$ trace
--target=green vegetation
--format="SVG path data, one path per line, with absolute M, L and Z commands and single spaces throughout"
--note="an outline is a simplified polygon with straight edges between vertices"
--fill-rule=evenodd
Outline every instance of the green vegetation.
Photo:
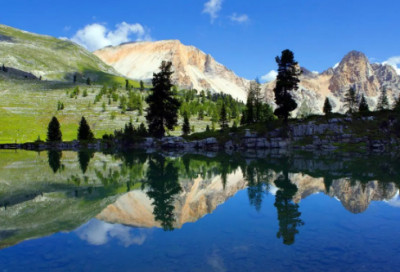
M 160 72 L 154 75 L 152 93 L 147 97 L 146 101 L 148 104 L 146 119 L 149 127 L 149 133 L 154 136 L 160 138 L 164 136 L 166 131 L 165 128 L 171 130 L 178 124 L 178 110 L 181 104 L 172 91 L 171 75 L 173 74 L 172 69 L 172 63 L 163 61 L 160 67 Z
M 56 117 L 53 117 L 50 122 L 48 126 L 47 139 L 48 142 L 62 141 L 62 133 L 61 131 L 59 122 Z
M 302 72 L 298 70 L 297 63 L 294 59 L 294 53 L 289 50 L 283 50 L 281 57 L 277 56 L 276 61 L 278 65 L 278 73 L 277 78 L 276 85 L 274 89 L 275 96 L 275 100 L 278 107 L 275 111 L 275 115 L 279 117 L 283 118 L 285 124 L 289 123 L 288 122 L 288 118 L 291 112 L 297 108 L 297 104 L 293 98 L 290 91 L 296 91 L 298 88 L 298 83 L 301 81 L 297 78 L 300 74 Z
M 85 118 L 83 116 L 79 124 L 77 139 L 80 140 L 85 141 L 89 141 L 94 139 L 94 135 L 92 131 Z
M 329 98 L 327 97 L 324 103 L 323 110 L 324 114 L 326 115 L 330 115 L 332 112 L 332 108 Z

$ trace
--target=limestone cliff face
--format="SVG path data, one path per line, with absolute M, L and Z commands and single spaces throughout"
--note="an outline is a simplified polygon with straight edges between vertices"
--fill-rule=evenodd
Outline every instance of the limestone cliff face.
M 172 62 L 174 68 L 173 83 L 184 88 L 194 88 L 200 91 L 209 89 L 218 92 L 222 92 L 230 94 L 234 97 L 242 100 L 246 100 L 246 89 L 249 81 L 239 77 L 232 71 L 217 62 L 211 56 L 192 46 L 185 46 L 177 40 L 165 40 L 167 41 L 129 43 L 113 47 L 107 47 L 93 53 L 105 62 L 113 67 L 119 72 L 124 75 L 134 79 L 147 80 L 152 80 L 153 72 L 157 72 L 160 65 L 163 60 Z
M 380 84 L 368 59 L 363 53 L 355 51 L 350 51 L 342 60 L 339 65 L 334 71 L 333 77 L 330 81 L 329 89 L 337 96 L 343 98 L 346 92 L 350 87 L 354 87 L 356 91 L 363 92 L 369 97 L 375 97 L 379 92 Z
M 210 180 L 205 180 L 198 178 L 192 181 L 187 181 L 181 182 L 182 191 L 180 195 L 176 196 L 174 204 L 175 208 L 174 213 L 175 221 L 174 228 L 181 228 L 183 224 L 190 222 L 195 222 L 206 215 L 211 213 L 221 204 L 247 186 L 247 182 L 244 180 L 241 172 L 237 170 L 236 174 L 228 175 L 227 182 L 225 189 L 223 187 L 221 178 L 218 176 Z M 114 204 L 110 205 L 99 214 L 96 218 L 111 223 L 117 223 L 137 227 L 160 227 L 160 223 L 155 220 L 153 213 L 154 207 L 151 200 L 147 195 L 145 191 L 133 191 L 119 198 Z
M 388 97 L 391 103 L 398 98 L 400 91 L 400 77 L 396 72 L 394 68 L 389 65 L 375 64 L 371 64 L 368 59 L 363 53 L 355 51 L 351 51 L 344 57 L 336 68 L 330 68 L 319 74 L 314 74 L 303 67 L 298 91 L 293 93 L 295 99 L 298 105 L 298 109 L 293 114 L 298 114 L 305 111 L 309 113 L 322 113 L 323 104 L 327 96 L 333 106 L 333 111 L 342 112 L 347 111 L 343 106 L 343 101 L 345 94 L 351 86 L 355 88 L 359 97 L 364 94 L 371 109 L 374 109 L 383 87 L 387 88 L 388 92 Z M 263 85 L 263 90 L 265 93 L 266 99 L 269 103 L 274 104 L 274 94 L 273 90 L 276 84 L 274 80 Z

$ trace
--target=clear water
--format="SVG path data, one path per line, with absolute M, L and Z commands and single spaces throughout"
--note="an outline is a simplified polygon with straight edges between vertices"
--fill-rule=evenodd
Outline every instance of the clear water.
M 394 155 L 292 154 L 202 154 L 192 155 L 130 153 L 116 154 L 65 152 L 61 153 L 7 152 L 0 152 L 0 272 L 7 271 L 398 271 L 400 266 L 400 242 L 399 159 Z

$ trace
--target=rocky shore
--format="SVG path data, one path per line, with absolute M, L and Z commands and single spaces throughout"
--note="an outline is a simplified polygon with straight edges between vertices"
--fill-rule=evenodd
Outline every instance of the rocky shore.
M 113 149 L 119 150 L 124 149 L 167 150 L 202 150 L 207 151 L 230 150 L 280 150 L 319 150 L 328 151 L 344 149 L 367 150 L 379 152 L 395 150 L 400 150 L 400 139 L 386 134 L 383 128 L 380 135 L 369 135 L 368 132 L 362 133 L 353 130 L 351 127 L 354 123 L 353 118 L 347 117 L 345 118 L 335 118 L 329 119 L 324 122 L 318 122 L 314 121 L 290 125 L 286 128 L 279 128 L 263 133 L 259 133 L 247 129 L 243 132 L 239 133 L 229 133 L 229 140 L 223 140 L 213 137 L 192 141 L 188 141 L 181 137 L 165 137 L 161 139 L 157 139 L 148 137 L 143 139 L 139 142 L 131 143 L 127 143 L 120 140 L 108 141 L 98 140 L 88 143 L 82 143 L 78 141 L 55 143 L 45 143 L 5 144 L 0 145 L 0 149 L 13 149 L 46 150 L 50 149 L 61 150 L 73 150 L 88 149 L 92 150 Z M 374 117 L 364 117 L 356 122 L 362 122 L 366 125 L 375 121 Z M 389 123 L 388 126 L 394 125 Z

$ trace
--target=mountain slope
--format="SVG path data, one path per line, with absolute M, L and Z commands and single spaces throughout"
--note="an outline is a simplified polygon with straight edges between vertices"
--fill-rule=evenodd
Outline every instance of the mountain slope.
M 92 80 L 98 80 L 118 74 L 114 69 L 103 62 L 97 57 L 90 52 L 78 45 L 68 40 L 62 40 L 49 36 L 40 35 L 27 32 L 0 24 L 0 64 L 5 64 L 5 66 L 14 68 L 31 73 L 37 77 L 41 76 L 47 80 L 72 80 L 74 73 L 80 73 L 83 77 L 90 76 Z
M 186 46 L 182 44 L 177 40 L 165 40 L 167 41 L 129 43 L 113 47 L 107 47 L 99 50 L 93 53 L 106 63 L 112 66 L 119 72 L 124 75 L 134 79 L 146 80 L 151 80 L 153 73 L 157 71 L 162 61 L 164 60 L 172 62 L 175 70 L 173 77 L 173 83 L 184 88 L 194 88 L 200 91 L 208 89 L 229 94 L 244 101 L 246 98 L 246 88 L 249 81 L 239 77 L 232 71 L 215 61 L 211 56 L 192 46 Z
M 351 51 L 344 57 L 336 68 L 330 68 L 322 73 L 318 74 L 313 73 L 304 68 L 301 68 L 303 72 L 300 78 L 299 90 L 293 93 L 299 107 L 294 113 L 300 115 L 310 113 L 322 113 L 322 109 L 325 98 L 328 96 L 333 106 L 333 111 L 338 112 L 345 112 L 346 110 L 343 105 L 345 95 L 348 89 L 352 86 L 356 90 L 359 98 L 364 94 L 371 109 L 375 108 L 379 97 L 383 88 L 387 88 L 389 101 L 392 102 L 399 97 L 400 91 L 400 79 L 393 67 L 389 65 L 371 64 L 368 59 L 363 53 L 355 51 Z M 273 81 L 264 85 L 263 89 L 266 94 L 267 101 L 274 104 L 274 95 L 273 90 L 276 83 Z

